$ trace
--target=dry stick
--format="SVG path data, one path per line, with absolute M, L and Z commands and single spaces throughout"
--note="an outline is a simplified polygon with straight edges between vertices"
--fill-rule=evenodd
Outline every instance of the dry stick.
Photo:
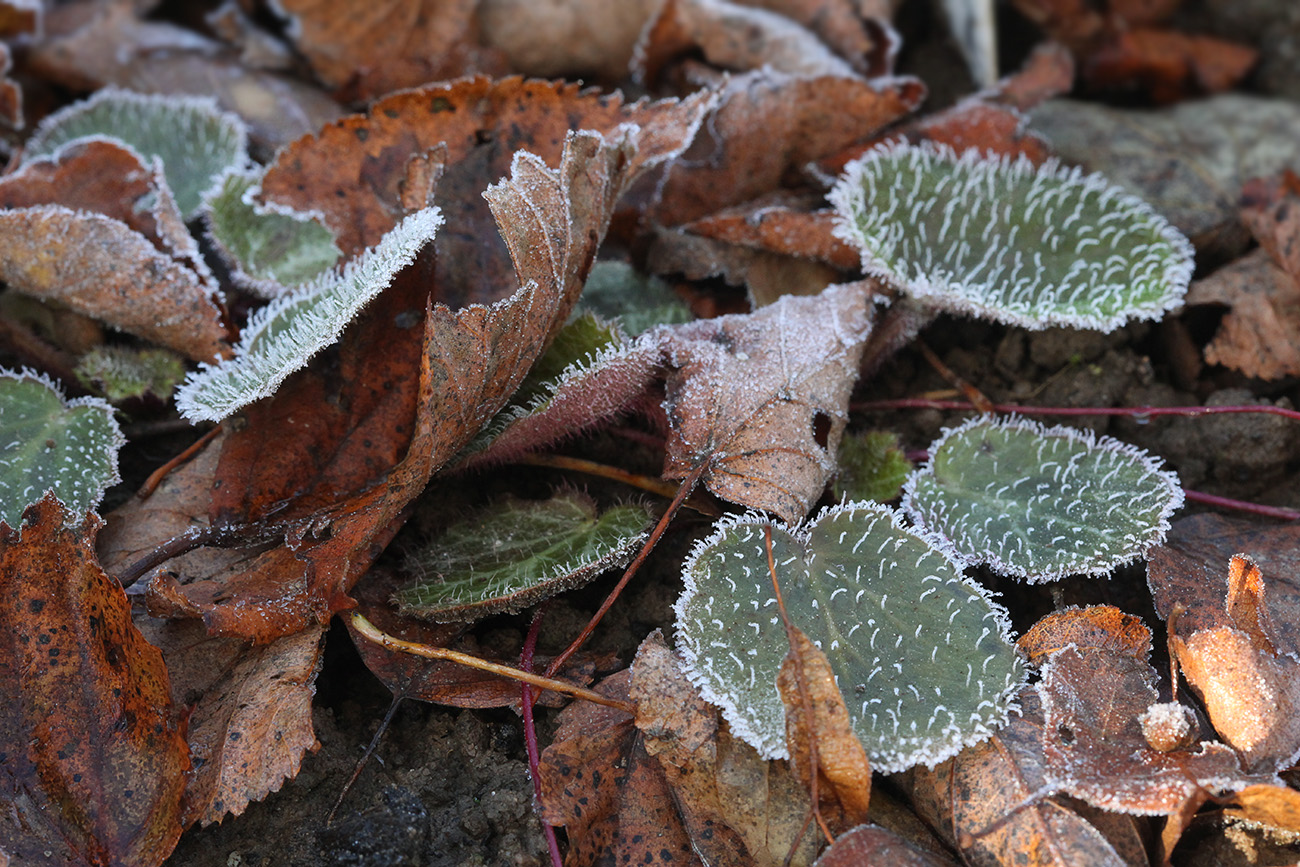
M 666 530 L 672 520 L 703 475 L 708 465 L 708 457 L 700 459 L 682 481 L 674 498 L 637 555 L 626 569 L 622 577 L 578 636 L 547 668 L 547 676 L 552 675 L 585 643 L 631 579 L 638 571 Z
M 676 496 L 680 486 L 658 478 L 630 472 L 621 468 L 580 458 L 563 455 L 530 455 L 519 459 L 517 463 L 534 466 L 570 470 L 604 478 L 619 482 L 671 499 Z M 718 517 L 722 512 L 706 503 L 683 503 L 687 507 L 710 517 Z
M 764 524 L 764 535 L 767 563 L 777 605 L 791 650 L 795 657 L 794 673 L 801 704 L 804 710 L 809 743 L 809 766 L 811 811 L 828 843 L 834 843 L 834 838 L 820 812 L 819 803 L 819 777 L 820 769 L 817 744 L 816 730 L 811 699 L 804 676 L 802 655 L 797 643 L 793 625 L 785 608 L 776 573 L 770 524 Z M 785 866 L 790 864 L 807 824 L 806 820 L 786 856 Z
M 347 795 L 375 752 L 381 739 L 388 729 L 399 706 L 406 696 L 404 692 L 391 697 L 389 706 L 378 728 L 355 767 L 352 774 L 342 788 L 325 821 L 325 828 L 331 826 L 338 810 Z
M 993 405 L 991 400 L 970 383 L 951 370 L 923 341 L 917 340 L 915 344 L 927 362 L 959 391 L 966 396 L 967 400 L 978 410 L 982 412 L 991 412 Z
M 214 426 L 178 455 L 168 461 L 151 473 L 135 495 L 140 499 L 147 499 L 161 483 L 168 474 L 191 459 L 204 447 L 215 438 L 221 430 L 221 426 Z
M 509 666 L 490 662 L 468 654 L 444 648 L 410 642 L 392 636 L 380 630 L 360 614 L 355 613 L 350 617 L 353 628 L 370 640 L 386 648 L 432 659 L 443 659 L 473 668 L 556 692 L 618 709 L 630 714 L 635 712 L 633 706 L 570 683 L 531 673 Z
M 535 801 L 540 805 L 542 798 L 540 778 L 539 751 L 533 710 L 534 698 L 532 686 L 524 682 L 521 686 L 521 707 L 529 772 L 533 784 Z M 532 673 L 533 658 L 543 618 L 550 605 L 550 600 L 546 600 L 536 609 L 520 655 L 520 667 L 524 672 Z M 544 821 L 542 825 L 553 867 L 564 867 L 554 827 Z

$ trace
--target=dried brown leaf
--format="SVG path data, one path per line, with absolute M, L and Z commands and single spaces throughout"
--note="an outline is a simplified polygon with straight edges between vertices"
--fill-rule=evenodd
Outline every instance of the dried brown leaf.
M 1278 177 L 1252 179 L 1244 185 L 1241 194 L 1241 217 L 1253 235 L 1274 262 L 1295 280 L 1300 281 L 1300 212 L 1300 177 L 1288 168 Z
M 21 532 L 0 526 L 0 628 L 5 644 L 0 657 L 0 751 L 4 756 L 4 784 L 0 789 L 0 850 L 20 864 L 40 863 L 158 865 L 170 854 L 182 829 L 181 799 L 190 762 L 183 727 L 169 693 L 168 673 L 161 654 L 134 627 L 126 594 L 98 566 L 92 545 L 100 521 L 89 515 L 80 527 L 67 527 L 65 511 L 51 493 L 26 511 Z
M 862 344 L 870 330 L 870 313 L 865 293 L 857 286 L 837 286 L 811 298 L 786 297 L 753 313 L 701 321 L 674 329 L 666 338 L 668 356 L 674 371 L 669 379 L 666 405 L 671 426 L 664 477 L 683 478 L 701 461 L 707 464 L 703 480 L 713 493 L 738 504 L 775 513 L 792 524 L 802 519 L 820 495 L 835 467 L 834 457 L 847 420 L 847 403 L 856 375 Z
M 1259 53 L 1254 47 L 1213 36 L 1192 34 L 1161 28 L 1138 27 L 1118 31 L 1091 50 L 1080 64 L 1082 78 L 1094 88 L 1130 91 L 1141 88 L 1157 103 L 1172 103 L 1194 96 L 1217 93 L 1230 89 L 1240 82 L 1258 61 Z
M 276 11 L 289 18 L 288 36 L 310 65 L 317 78 L 345 102 L 365 101 L 399 89 L 478 72 L 500 73 L 505 71 L 500 59 L 478 47 L 476 13 L 477 0 L 421 0 L 413 3 L 400 0 L 360 3 L 349 0 L 277 0 Z
M 16 291 L 63 304 L 78 312 L 181 353 L 194 360 L 213 361 L 229 353 L 221 313 L 213 297 L 214 287 L 201 275 L 169 254 L 162 253 L 151 241 L 118 219 L 56 203 L 0 210 L 0 277 Z
M 1300 283 L 1274 263 L 1264 250 L 1257 250 L 1191 284 L 1186 299 L 1188 305 L 1221 304 L 1230 307 L 1213 339 L 1204 350 L 1205 361 L 1234 369 L 1246 375 L 1268 380 L 1300 375 Z
M 914 846 L 890 830 L 874 825 L 860 825 L 839 836 L 814 864 L 813 867 L 858 867 L 877 864 L 893 867 L 956 867 L 957 862 L 950 858 L 942 858 L 933 853 Z
M 478 13 L 484 43 L 504 53 L 511 69 L 529 76 L 619 80 L 626 76 L 638 38 L 662 0 L 623 0 L 614 4 L 604 0 L 565 0 L 540 4 L 530 0 L 479 0 Z
M 136 623 L 161 651 L 168 665 L 174 699 L 190 706 L 188 738 L 195 767 L 186 786 L 185 825 L 196 821 L 203 825 L 221 822 L 226 815 L 241 815 L 250 802 L 261 800 L 297 774 L 305 754 L 317 748 L 311 710 L 316 674 L 322 662 L 324 628 L 310 629 L 255 648 L 240 640 L 207 636 L 201 622 L 190 620 L 161 621 L 138 613 Z
M 731 77 L 720 94 L 721 102 L 684 157 L 671 166 L 655 216 L 663 225 L 680 225 L 772 192 L 783 184 L 788 175 L 817 160 L 878 135 L 882 129 L 918 108 L 925 95 L 924 85 L 912 78 L 892 78 L 871 82 L 855 77 L 829 76 L 805 77 L 791 76 L 771 70 L 762 70 Z
M 1233 793 L 1222 801 L 1228 815 L 1295 833 L 1300 833 L 1300 793 L 1290 787 L 1270 785 L 1254 785 Z
M 801 781 L 811 790 L 812 773 L 818 773 L 821 808 L 832 833 L 838 834 L 867 820 L 871 789 L 871 766 L 862 743 L 854 733 L 844 701 L 828 659 L 801 631 L 791 625 L 787 631 L 792 637 L 791 649 L 783 662 L 777 681 L 785 712 L 787 742 L 792 764 Z M 811 745 L 816 742 L 816 769 L 811 768 Z M 806 709 L 803 698 L 806 688 L 810 707 Z M 827 816 L 828 803 L 835 809 Z

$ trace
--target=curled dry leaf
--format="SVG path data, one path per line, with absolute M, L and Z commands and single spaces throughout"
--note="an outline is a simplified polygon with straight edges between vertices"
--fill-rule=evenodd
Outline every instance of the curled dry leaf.
M 582 128 L 612 135 L 620 124 L 636 124 L 634 155 L 629 156 L 628 176 L 678 154 L 686 145 L 714 97 L 706 92 L 684 99 L 624 104 L 618 97 L 581 90 L 577 85 L 508 78 L 497 82 L 480 76 L 393 94 L 375 103 L 367 114 L 348 117 L 284 149 L 263 179 L 263 197 L 306 213 L 319 212 L 346 254 L 372 244 L 401 217 L 400 189 L 406 177 L 408 154 L 423 154 L 445 143 L 445 168 L 435 199 L 451 228 L 436 239 L 438 299 L 453 307 L 468 303 L 497 301 L 517 286 L 482 193 L 489 184 L 510 173 L 513 153 L 524 149 L 547 166 L 557 166 L 570 129 Z
M 667 357 L 674 370 L 669 378 L 666 404 L 671 427 L 664 476 L 671 479 L 685 478 L 700 460 L 708 464 L 703 479 L 713 493 L 737 504 L 773 512 L 792 524 L 802 519 L 822 492 L 835 467 L 834 457 L 847 420 L 847 401 L 856 377 L 862 344 L 870 331 L 870 313 L 865 293 L 856 286 L 836 286 L 813 298 L 786 297 L 752 314 L 726 316 L 677 327 L 665 337 Z
M 665 225 L 679 225 L 756 198 L 782 186 L 788 174 L 852 144 L 869 139 L 885 127 L 918 108 L 925 96 L 925 88 L 918 80 L 902 77 L 868 82 L 856 77 L 827 76 L 799 77 L 768 69 L 732 76 L 719 94 L 720 104 L 683 159 L 672 164 L 654 217 Z
M 0 793 L 0 851 L 17 863 L 160 865 L 174 847 L 182 828 L 181 800 L 190 758 L 176 706 L 172 703 L 164 658 L 132 625 L 130 604 L 121 588 L 103 573 L 95 559 L 92 540 L 100 522 L 91 516 L 78 528 L 66 527 L 64 509 L 49 495 L 27 511 L 22 533 L 0 526 L 0 632 L 4 637 L 0 681 L 0 753 L 5 754 L 5 785 Z
M 1217 732 L 1239 752 L 1246 767 L 1260 774 L 1291 767 L 1300 751 L 1300 658 L 1297 654 L 1296 610 L 1300 602 L 1300 589 L 1296 585 L 1296 540 L 1300 530 L 1292 526 L 1261 528 L 1212 516 L 1201 516 L 1178 523 L 1168 545 L 1153 552 L 1148 577 L 1158 613 L 1170 620 L 1171 650 L 1189 684 L 1201 699 Z M 1237 547 L 1250 553 L 1250 559 L 1223 552 Z
M 626 76 L 638 38 L 662 0 L 623 0 L 614 4 L 603 0 L 568 0 L 539 4 L 531 0 L 481 0 L 477 5 L 484 43 L 504 53 L 511 69 L 530 76 L 620 80 Z
M 853 729 L 846 705 L 827 656 L 793 625 L 787 630 L 792 637 L 791 649 L 781 667 L 777 682 L 785 712 L 788 751 L 797 774 L 811 793 L 812 773 L 819 774 L 819 792 L 824 819 L 828 803 L 837 809 L 837 815 L 826 819 L 834 834 L 866 821 L 871 789 L 871 766 L 864 748 Z M 812 767 L 812 743 L 816 742 L 816 767 Z M 806 688 L 809 707 L 802 700 Z
M 1169 815 L 1204 789 L 1216 792 L 1241 788 L 1251 781 L 1242 774 L 1236 754 L 1220 743 L 1202 742 L 1193 749 L 1159 751 L 1149 746 L 1140 720 L 1158 700 L 1155 671 L 1148 662 L 1151 635 L 1139 619 L 1106 605 L 1087 609 L 1066 609 L 1044 617 L 1022 640 L 1042 658 L 1042 679 L 1038 687 L 1044 715 L 1043 744 L 1047 781 L 1056 788 L 1106 810 L 1149 815 Z

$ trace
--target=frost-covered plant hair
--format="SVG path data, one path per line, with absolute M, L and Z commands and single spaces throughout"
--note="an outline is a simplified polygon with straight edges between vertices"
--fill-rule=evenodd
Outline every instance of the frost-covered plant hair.
M 29 370 L 15 371 L 0 368 L 0 522 L 19 529 L 23 510 L 51 490 L 67 508 L 68 521 L 79 524 L 87 510 L 95 508 L 107 488 L 119 480 L 117 455 L 125 441 L 110 406 L 99 398 L 83 397 L 68 401 L 59 387 L 46 376 Z
M 784 709 L 775 681 L 789 644 L 778 613 L 766 556 L 765 527 L 771 526 L 774 561 L 789 619 L 828 656 L 854 728 L 876 769 L 889 774 L 922 762 L 931 766 L 988 737 L 1007 721 L 1027 669 L 1011 643 L 1008 616 L 984 588 L 964 576 L 961 564 L 925 533 L 904 526 L 898 513 L 877 503 L 856 502 L 833 506 L 796 528 L 754 513 L 724 518 L 693 550 L 682 571 L 686 587 L 675 606 L 677 640 L 687 674 L 706 700 L 719 706 L 733 731 L 767 758 L 786 758 Z
M 986 564 L 996 572 L 1037 582 L 1056 580 L 1072 574 L 1100 576 L 1141 557 L 1164 540 L 1172 514 L 1182 505 L 1185 497 L 1175 474 L 1161 468 L 1162 460 L 1116 439 L 1064 426 L 1048 428 L 1027 419 L 982 416 L 946 431 L 930 447 L 930 461 L 911 476 L 904 487 L 903 509 L 919 525 L 948 541 L 958 557 L 970 564 Z
M 271 395 L 288 376 L 305 365 L 311 357 L 337 340 L 347 324 L 405 268 L 434 236 L 442 221 L 441 212 L 434 206 L 409 215 L 382 238 L 378 244 L 340 268 L 336 268 L 258 310 L 249 319 L 232 358 L 214 365 L 202 365 L 176 392 L 176 405 L 181 414 L 193 421 L 206 420 L 219 421 L 252 402 Z
M 919 145 L 896 143 L 875 148 L 850 165 L 829 196 L 840 216 L 836 235 L 861 249 L 864 270 L 894 282 L 904 291 L 944 309 L 1037 329 L 1055 325 L 1111 330 L 1131 319 L 1155 319 L 1180 304 L 1194 269 L 1191 243 L 1146 203 L 1099 177 L 1050 161 L 1039 167 L 1023 156 L 1014 159 L 968 150 L 958 156 L 950 147 L 927 142 Z

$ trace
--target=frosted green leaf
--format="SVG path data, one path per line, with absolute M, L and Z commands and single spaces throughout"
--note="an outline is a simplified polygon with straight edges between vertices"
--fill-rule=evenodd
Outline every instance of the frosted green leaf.
M 789 646 L 777 608 L 766 558 L 764 527 L 771 526 L 776 572 L 790 620 L 827 654 L 855 730 L 876 769 L 889 774 L 922 763 L 932 766 L 990 735 L 1007 720 L 1026 669 L 1010 641 L 1007 616 L 984 589 L 963 575 L 962 566 L 925 534 L 903 527 L 899 513 L 877 503 L 855 502 L 828 508 L 811 521 L 793 528 L 755 514 L 722 519 L 712 535 L 698 544 L 684 566 L 685 591 L 675 605 L 677 640 L 688 674 L 707 700 L 719 706 L 732 729 L 767 758 L 786 758 L 784 711 L 775 681 Z
M 0 521 L 15 529 L 21 526 L 22 511 L 51 489 L 68 511 L 70 522 L 80 523 L 86 511 L 95 508 L 107 488 L 118 481 L 117 452 L 125 442 L 110 406 L 98 398 L 84 397 L 68 401 L 48 377 L 27 371 L 17 372 L 0 368 Z
M 165 349 L 150 347 L 100 345 L 93 348 L 80 358 L 74 371 L 81 382 L 89 389 L 98 391 L 114 404 L 127 400 L 151 395 L 166 400 L 185 375 L 185 366 L 181 357 Z
M 829 197 L 839 213 L 838 236 L 861 249 L 864 269 L 943 309 L 1036 329 L 1059 325 L 1111 331 L 1129 319 L 1156 319 L 1181 303 L 1194 268 L 1191 244 L 1149 205 L 1099 176 L 1061 167 L 1054 160 L 1038 167 L 1024 157 L 1012 160 L 969 150 L 958 156 L 947 146 L 898 144 L 877 147 L 849 166 Z
M 405 268 L 434 236 L 442 221 L 438 208 L 429 207 L 409 215 L 374 246 L 340 268 L 332 270 L 253 313 L 246 325 L 232 358 L 213 365 L 202 364 L 176 392 L 176 405 L 181 414 L 193 421 L 205 420 L 218 421 L 251 403 L 273 393 L 290 374 L 304 366 L 313 355 L 335 342 L 349 322 Z
M 1163 461 L 1119 440 L 1067 427 L 1048 428 L 1024 419 L 997 420 L 986 415 L 947 432 L 930 447 L 930 462 L 912 475 L 904 489 L 903 508 L 914 521 L 950 542 L 957 556 L 972 564 L 985 564 L 998 573 L 1043 583 L 1074 574 L 1101 576 L 1144 555 L 1165 538 L 1171 516 L 1185 500 L 1176 475 L 1160 468 Z
M 51 155 L 63 145 L 77 139 L 101 137 L 120 142 L 144 158 L 145 165 L 155 156 L 162 161 L 165 177 L 179 208 L 187 220 L 196 216 L 204 193 L 227 168 L 242 168 L 248 163 L 246 126 L 238 116 L 221 110 L 212 98 L 195 96 L 143 94 L 106 86 L 87 99 L 45 117 L 25 145 L 24 160 Z
M 516 612 L 566 590 L 582 586 L 604 572 L 625 565 L 643 541 L 652 518 L 642 505 L 621 505 L 599 513 L 590 498 L 575 492 L 562 492 L 545 501 L 527 501 L 509 497 L 449 528 L 438 538 L 407 557 L 406 570 L 421 577 L 417 583 L 395 594 L 394 600 L 404 612 L 443 622 L 470 621 L 501 612 Z
M 607 318 L 616 318 L 629 334 L 637 335 L 657 325 L 686 323 L 694 318 L 689 308 L 664 281 L 655 276 L 642 274 L 626 263 L 611 261 L 600 261 L 593 266 L 584 286 L 578 309 L 591 311 Z
M 307 282 L 335 265 L 341 253 L 329 229 L 307 216 L 279 208 L 273 209 L 254 203 L 252 196 L 260 185 L 261 171 L 232 170 L 226 173 L 204 202 L 204 215 L 210 239 L 229 267 L 233 279 L 243 287 L 267 298 L 277 297 L 291 287 Z
M 846 435 L 841 441 L 837 456 L 839 471 L 833 485 L 835 496 L 840 499 L 884 502 L 897 498 L 913 466 L 900 448 L 897 435 L 887 431 L 869 431 L 864 433 Z

